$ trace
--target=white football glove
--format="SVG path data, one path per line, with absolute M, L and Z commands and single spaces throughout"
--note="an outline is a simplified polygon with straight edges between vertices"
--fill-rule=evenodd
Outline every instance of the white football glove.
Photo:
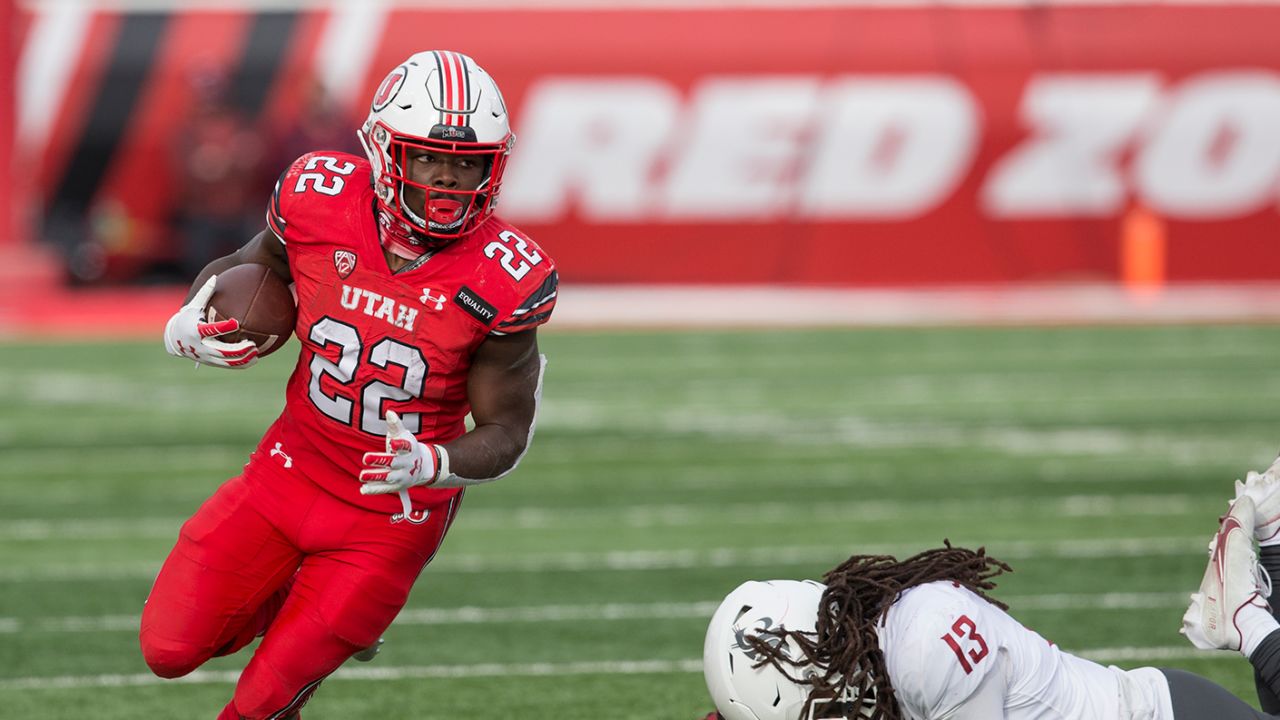
M 447 455 L 439 445 L 420 443 L 415 436 L 404 428 L 398 414 L 389 410 L 386 417 L 388 429 L 386 441 L 386 452 L 373 452 L 365 453 L 362 461 L 365 468 L 360 471 L 361 494 L 368 495 L 398 493 L 415 486 L 430 486 L 442 476 L 442 468 L 447 467 Z
M 167 352 L 174 356 L 194 360 L 198 363 L 232 369 L 240 369 L 252 366 L 258 360 L 258 349 L 255 343 L 247 339 L 234 343 L 220 341 L 215 338 L 239 330 L 239 322 L 233 318 L 209 323 L 206 314 L 208 302 L 214 291 L 217 275 L 210 277 L 197 293 L 168 320 L 164 334 L 164 344 Z

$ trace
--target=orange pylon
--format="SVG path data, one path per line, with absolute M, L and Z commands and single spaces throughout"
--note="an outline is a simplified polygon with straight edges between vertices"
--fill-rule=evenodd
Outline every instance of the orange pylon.
M 1123 217 L 1121 229 L 1120 256 L 1121 281 L 1134 299 L 1149 301 L 1158 296 L 1166 283 L 1167 245 L 1167 229 L 1162 218 L 1141 205 L 1134 205 Z

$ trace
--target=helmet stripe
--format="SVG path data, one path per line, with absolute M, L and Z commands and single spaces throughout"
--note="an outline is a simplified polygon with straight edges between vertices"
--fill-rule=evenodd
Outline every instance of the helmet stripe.
M 442 51 L 441 56 L 444 69 L 444 81 L 445 93 L 441 99 L 442 105 L 446 110 L 451 111 L 455 108 L 454 96 L 456 80 L 452 60 L 449 53 Z M 450 125 L 454 124 L 454 116 L 450 113 L 444 114 L 444 124 Z
M 438 95 L 441 99 L 442 106 L 444 103 L 445 94 L 444 75 L 444 70 L 440 51 L 432 53 L 437 66 L 438 88 Z M 440 110 L 440 119 L 439 124 L 445 124 L 445 117 L 442 107 Z
M 452 110 L 461 111 L 467 109 L 463 92 L 465 71 L 458 53 L 448 52 L 446 56 L 450 70 L 450 105 Z M 462 114 L 456 114 L 451 117 L 451 124 L 458 125 L 463 124 Z
M 470 107 L 470 81 L 466 56 L 450 51 L 433 51 L 439 78 L 438 94 L 440 106 L 440 124 L 451 125 L 470 125 L 470 116 L 474 109 Z
M 457 53 L 452 52 L 448 53 L 453 71 L 454 84 L 453 91 L 454 95 L 453 110 L 458 111 L 465 110 L 465 103 L 462 96 L 462 90 L 464 74 L 462 66 Z M 459 114 L 454 116 L 454 124 L 458 125 L 462 125 L 462 116 Z
M 463 55 L 459 55 L 459 61 L 461 68 L 462 83 L 461 87 L 462 95 L 462 106 L 464 110 L 472 111 L 463 115 L 461 119 L 463 125 L 469 126 L 472 113 L 475 109 L 470 104 L 470 89 L 469 85 L 470 73 L 467 67 L 467 57 Z

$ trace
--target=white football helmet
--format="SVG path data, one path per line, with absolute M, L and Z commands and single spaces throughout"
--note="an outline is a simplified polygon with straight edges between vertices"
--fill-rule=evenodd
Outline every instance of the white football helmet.
M 769 664 L 754 668 L 761 656 L 744 639 L 750 635 L 757 635 L 776 647 L 782 646 L 786 656 L 797 660 L 804 656 L 792 638 L 783 639 L 771 634 L 759 635 L 765 631 L 782 629 L 812 633 L 816 627 L 819 604 L 826 586 L 814 581 L 771 580 L 746 582 L 730 593 L 715 612 L 708 628 L 704 646 L 704 674 L 709 692 L 720 714 L 727 720 L 815 720 L 819 718 L 841 718 L 848 720 L 870 716 L 856 711 L 856 690 L 850 689 L 842 697 L 816 703 L 806 711 L 805 706 L 812 687 L 806 683 L 797 683 Z M 821 668 L 809 667 L 788 668 L 793 677 L 806 677 L 820 673 Z
M 386 76 L 375 93 L 367 119 L 358 135 L 370 161 L 383 243 L 392 252 L 411 260 L 473 231 L 491 216 L 498 198 L 509 152 L 515 144 L 506 107 L 495 81 L 468 56 L 452 51 L 425 51 L 413 55 Z M 458 155 L 473 155 L 485 161 L 486 175 L 476 190 L 449 190 L 450 195 L 469 195 L 468 202 L 431 198 L 431 189 L 407 179 L 408 152 L 413 149 Z M 425 207 L 411 207 L 404 196 L 406 185 L 424 190 Z

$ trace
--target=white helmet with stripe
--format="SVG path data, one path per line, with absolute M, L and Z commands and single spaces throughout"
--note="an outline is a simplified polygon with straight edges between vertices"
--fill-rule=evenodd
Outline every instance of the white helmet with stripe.
M 791 679 L 808 677 L 820 669 L 810 665 L 788 668 L 789 676 L 768 663 L 755 667 L 763 657 L 746 639 L 753 636 L 780 650 L 785 657 L 799 661 L 805 655 L 792 638 L 779 635 L 780 631 L 814 632 L 822 596 L 826 586 L 814 581 L 771 580 L 744 582 L 724 599 L 710 621 L 704 644 L 704 676 L 711 697 L 724 720 L 815 720 L 819 718 L 841 718 L 847 720 L 869 717 L 871 705 L 857 701 L 855 690 L 847 690 L 842 697 L 822 700 L 809 705 L 808 700 L 812 685 Z
M 514 144 L 506 107 L 495 81 L 468 56 L 452 51 L 424 51 L 413 55 L 387 75 L 375 93 L 366 122 L 358 134 L 370 161 L 383 244 L 400 256 L 413 259 L 475 230 L 494 212 L 508 155 Z M 454 155 L 470 155 L 485 162 L 485 177 L 475 190 L 451 190 L 450 195 L 467 196 L 467 201 L 431 199 L 429 189 L 408 179 L 408 153 L 414 149 Z M 406 201 L 405 187 L 421 188 L 426 198 L 418 208 Z

